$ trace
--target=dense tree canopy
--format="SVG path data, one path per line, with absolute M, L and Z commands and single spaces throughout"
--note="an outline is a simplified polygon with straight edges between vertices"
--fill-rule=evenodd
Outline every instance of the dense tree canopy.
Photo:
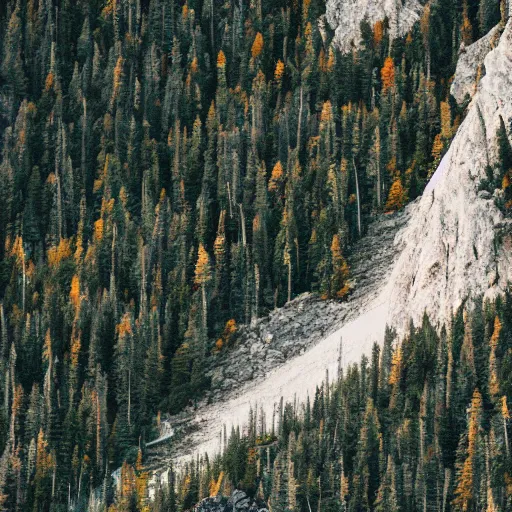
M 363 22 L 361 47 L 343 56 L 330 43 L 330 33 L 319 30 L 318 19 L 325 9 L 323 0 L 237 2 L 165 0 L 8 0 L 0 2 L 0 428 L 0 505 L 6 510 L 67 510 L 69 504 L 84 508 L 93 490 L 101 489 L 103 503 L 112 503 L 110 473 L 121 465 L 124 485 L 119 509 L 144 509 L 147 477 L 138 448 L 154 435 L 158 412 L 176 412 L 194 401 L 208 384 L 203 371 L 220 350 L 227 350 L 238 324 L 247 323 L 304 291 L 316 291 L 326 298 L 344 300 L 352 290 L 347 254 L 375 214 L 398 209 L 419 195 L 461 119 L 448 94 L 460 40 L 473 41 L 500 18 L 495 1 L 437 0 L 407 36 L 391 43 L 387 21 L 372 26 Z M 367 405 L 365 454 L 376 454 L 375 402 Z M 510 208 L 509 167 L 499 175 Z M 368 484 L 370 502 L 379 494 L 380 480 Z M 365 472 L 365 459 L 360 453 L 354 460 Z M 511 147 L 503 145 L 504 162 Z

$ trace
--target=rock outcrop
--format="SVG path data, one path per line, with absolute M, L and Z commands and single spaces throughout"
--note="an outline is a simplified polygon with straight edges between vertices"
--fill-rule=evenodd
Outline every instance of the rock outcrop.
M 244 492 L 240 490 L 234 490 L 229 498 L 220 495 L 213 497 L 206 498 L 199 503 L 194 510 L 196 512 L 269 512 L 264 503 L 255 500 L 251 501 L 248 495 Z
M 341 302 L 321 300 L 316 294 L 303 294 L 284 306 L 273 311 L 266 317 L 258 320 L 254 325 L 243 327 L 233 347 L 218 355 L 213 362 L 213 368 L 207 373 L 212 379 L 212 400 L 217 400 L 247 381 L 264 379 L 267 374 L 287 361 L 305 352 L 319 341 L 338 329 L 345 323 L 359 315 L 377 297 L 387 281 L 390 271 L 400 249 L 394 245 L 395 234 L 406 224 L 413 206 L 403 211 L 389 215 L 383 215 L 371 224 L 365 237 L 358 241 L 348 258 L 354 290 L 348 301 Z
M 354 46 L 358 47 L 361 37 L 360 24 L 365 18 L 372 27 L 377 21 L 389 20 L 390 34 L 391 39 L 405 35 L 419 19 L 424 8 L 418 0 L 327 0 L 325 17 L 328 23 L 335 33 L 333 43 L 341 52 L 348 52 Z
M 451 87 L 451 94 L 461 106 L 467 98 L 471 99 L 476 92 L 479 75 L 486 73 L 483 65 L 485 57 L 496 46 L 503 28 L 499 25 L 494 28 L 485 36 L 474 43 L 467 47 L 461 46 L 454 80 Z
M 147 445 L 148 467 L 156 472 L 156 478 L 165 483 L 168 464 L 177 452 L 185 462 L 196 451 L 214 453 L 220 448 L 219 434 L 225 424 L 229 433 L 231 426 L 241 425 L 246 422 L 251 407 L 263 408 L 268 419 L 272 418 L 274 404 L 283 396 L 285 400 L 305 399 L 325 377 L 326 369 L 335 376 L 338 364 L 340 339 L 344 340 L 343 362 L 347 364 L 359 361 L 362 354 L 369 352 L 373 343 L 381 339 L 384 332 L 387 301 L 380 297 L 401 249 L 395 242 L 396 234 L 404 227 L 416 207 L 412 203 L 404 211 L 380 217 L 369 226 L 367 234 L 353 247 L 349 261 L 354 290 L 348 301 L 342 303 L 322 300 L 311 294 L 304 294 L 260 320 L 254 325 L 242 328 L 232 347 L 216 359 L 209 374 L 212 378 L 212 388 L 203 402 L 196 409 L 162 421 L 161 437 Z
M 498 157 L 497 133 L 501 117 L 509 131 L 512 119 L 512 21 L 509 21 L 496 48 L 485 57 L 484 64 L 486 72 L 469 107 L 468 112 L 443 160 L 426 189 L 407 227 L 401 236 L 405 246 L 391 278 L 389 321 L 400 329 L 404 328 L 410 316 L 418 323 L 425 310 L 438 325 L 450 319 L 451 314 L 466 298 L 484 295 L 491 298 L 502 292 L 512 277 L 512 238 L 506 228 L 507 222 L 497 203 L 502 190 L 486 187 L 487 169 L 495 167 Z M 457 77 L 454 84 L 466 83 L 466 79 Z M 461 85 L 457 90 L 465 90 Z

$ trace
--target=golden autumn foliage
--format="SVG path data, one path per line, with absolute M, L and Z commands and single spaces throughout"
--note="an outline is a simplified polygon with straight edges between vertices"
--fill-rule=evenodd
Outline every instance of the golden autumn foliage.
M 217 480 L 212 480 L 210 484 L 209 491 L 210 496 L 213 497 L 217 496 L 219 494 L 224 478 L 225 474 L 222 470 L 219 474 L 219 475 Z
M 202 243 L 200 243 L 198 250 L 198 256 L 195 268 L 195 275 L 194 280 L 195 284 L 200 285 L 204 285 L 210 281 L 211 277 L 211 271 L 210 260 L 207 252 Z
M 345 297 L 350 292 L 350 286 L 348 281 L 349 273 L 349 267 L 342 253 L 340 237 L 336 234 L 333 237 L 331 245 L 331 254 L 333 269 L 331 296 L 340 299 Z
M 387 57 L 381 70 L 381 76 L 383 87 L 383 92 L 394 86 L 395 82 L 395 68 L 394 63 L 392 57 Z
M 131 318 L 129 313 L 125 313 L 122 318 L 120 323 L 116 326 L 116 331 L 120 338 L 124 338 L 128 335 L 132 334 L 132 327 Z
M 389 385 L 396 385 L 399 381 L 401 372 L 402 358 L 402 350 L 400 346 L 393 352 L 392 359 L 391 369 L 388 381 Z
M 467 0 L 464 0 L 463 4 L 462 23 L 460 29 L 463 41 L 466 46 L 472 44 L 472 37 L 473 29 L 471 23 L 469 19 L 468 10 L 468 5 Z
M 383 38 L 384 29 L 384 25 L 382 21 L 378 20 L 375 24 L 373 30 L 373 35 L 374 45 L 377 45 L 376 46 L 380 44 Z
M 52 342 L 50 333 L 50 329 L 47 329 L 45 336 L 45 340 L 43 346 L 43 361 L 48 362 L 52 360 Z
M 80 354 L 81 346 L 80 332 L 78 332 L 76 336 L 73 336 L 71 344 L 70 356 L 70 360 L 72 368 L 77 368 Z
M 322 110 L 320 118 L 321 123 L 326 124 L 332 122 L 333 118 L 333 114 L 332 105 L 330 101 L 327 101 L 323 103 Z
M 268 185 L 268 189 L 270 192 L 274 192 L 278 190 L 283 181 L 284 173 L 282 165 L 280 161 L 279 161 L 274 165 Z
M 386 212 L 390 212 L 397 211 L 405 205 L 406 199 L 405 192 L 403 188 L 401 177 L 397 177 L 393 183 L 390 189 L 385 209 Z
M 497 351 L 500 334 L 502 329 L 502 325 L 497 315 L 494 321 L 494 329 L 490 341 L 489 370 L 489 391 L 492 396 L 495 397 L 500 393 L 499 382 L 497 360 Z
M 220 68 L 224 68 L 226 64 L 226 58 L 224 52 L 221 50 L 220 50 L 217 56 L 217 67 Z
M 47 92 L 51 90 L 53 88 L 54 84 L 54 76 L 52 72 L 51 72 L 46 76 L 45 83 L 45 89 Z
M 459 510 L 469 510 L 474 499 L 473 478 L 473 466 L 476 449 L 477 438 L 480 426 L 480 418 L 482 406 L 482 396 L 476 388 L 472 398 L 471 404 L 468 428 L 467 451 L 467 455 L 461 467 L 458 468 L 457 486 L 455 492 L 455 498 L 452 504 Z
M 252 58 L 255 59 L 260 56 L 263 50 L 264 44 L 263 35 L 259 32 L 258 32 L 255 37 L 254 41 L 252 45 L 251 52 Z
M 451 113 L 449 102 L 445 101 L 440 103 L 441 130 L 441 134 L 442 138 L 446 140 L 450 138 L 452 134 L 452 130 Z
M 113 78 L 113 84 L 112 101 L 114 101 L 118 96 L 122 81 L 122 75 L 123 71 L 124 59 L 120 56 L 119 56 L 114 69 Z
M 437 134 L 434 139 L 434 140 L 432 148 L 432 155 L 434 159 L 434 160 L 438 160 L 440 158 L 444 145 L 441 139 L 441 134 Z
M 100 241 L 102 240 L 103 236 L 104 222 L 102 218 L 100 218 L 94 222 L 94 236 L 95 240 Z
M 54 246 L 49 249 L 47 253 L 47 257 L 48 263 L 50 267 L 55 267 L 59 265 L 63 261 L 71 257 L 72 255 L 71 244 L 69 239 L 60 239 L 58 246 Z
M 37 441 L 36 462 L 36 479 L 42 479 L 50 471 L 54 468 L 55 464 L 55 460 L 51 453 L 47 452 L 48 443 L 45 437 L 44 433 L 42 429 L 40 429 L 38 435 Z
M 502 396 L 501 401 L 501 412 L 504 419 L 508 420 L 510 419 L 510 415 L 507 402 L 507 398 L 506 396 Z
M 282 79 L 284 74 L 285 68 L 285 64 L 279 59 L 276 65 L 274 73 L 274 78 L 276 82 L 280 82 Z
M 75 308 L 75 310 L 78 310 L 80 299 L 80 282 L 78 277 L 75 273 L 72 278 L 70 291 L 69 296 L 71 302 Z

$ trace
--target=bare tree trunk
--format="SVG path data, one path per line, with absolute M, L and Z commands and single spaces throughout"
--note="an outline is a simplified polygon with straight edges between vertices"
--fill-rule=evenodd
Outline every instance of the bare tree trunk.
M 240 202 L 239 205 L 241 221 L 242 239 L 243 247 L 247 246 L 246 245 L 246 233 L 245 218 L 243 210 L 243 206 Z
M 449 488 L 451 480 L 451 468 L 445 468 L 445 470 L 443 492 L 442 512 L 446 512 L 447 501 Z
M 355 176 L 356 188 L 357 205 L 358 223 L 358 233 L 360 237 L 361 235 L 361 210 L 360 199 L 360 195 L 357 170 L 354 157 L 351 159 L 353 160 L 353 164 Z
M 507 429 L 507 421 L 505 417 L 503 417 L 503 422 L 504 434 L 506 453 L 508 459 L 509 456 L 509 443 Z
M 292 289 L 292 271 L 291 258 L 290 261 L 288 263 L 288 293 L 287 302 L 289 302 L 291 301 Z
M 215 57 L 214 35 L 214 0 L 210 0 L 210 31 L 211 45 L 212 53 Z
M 206 337 L 207 327 L 207 306 L 206 289 L 205 284 L 202 284 L 201 288 L 202 296 L 203 320 L 203 331 Z
M 86 188 L 86 171 L 87 173 L 86 164 L 86 138 L 87 116 L 87 101 L 85 97 L 82 98 L 83 112 L 82 128 L 81 149 L 81 168 L 83 187 L 84 191 Z
M 302 122 L 303 100 L 303 87 L 301 83 L 300 90 L 299 112 L 298 120 L 297 137 L 296 147 L 298 151 L 299 152 L 300 152 L 301 140 L 301 128 Z

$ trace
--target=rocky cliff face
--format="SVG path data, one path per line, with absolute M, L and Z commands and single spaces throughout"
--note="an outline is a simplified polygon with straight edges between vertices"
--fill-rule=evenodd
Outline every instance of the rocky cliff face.
M 418 323 L 425 310 L 439 325 L 449 319 L 452 312 L 465 298 L 483 294 L 487 297 L 493 297 L 500 293 L 512 277 L 512 241 L 509 222 L 495 203 L 500 196 L 501 190 L 486 190 L 485 183 L 488 167 L 494 168 L 498 156 L 497 133 L 501 115 L 509 131 L 512 119 L 512 21 L 508 22 L 496 48 L 488 53 L 484 60 L 485 74 L 476 88 L 469 78 L 478 65 L 478 58 L 461 60 L 453 87 L 454 94 L 460 100 L 477 89 L 464 120 L 443 160 L 426 189 L 402 236 L 405 247 L 393 272 L 390 282 L 390 298 L 389 321 L 401 330 L 410 316 Z M 481 60 L 482 54 L 491 49 L 491 40 L 497 40 L 494 30 L 489 36 L 469 49 L 469 55 L 479 55 Z
M 419 0 L 327 0 L 325 17 L 329 25 L 335 32 L 333 42 L 341 51 L 348 52 L 353 45 L 357 46 L 361 40 L 360 24 L 365 18 L 372 27 L 377 21 L 383 21 L 386 17 L 389 21 L 391 38 L 399 37 L 408 32 L 420 17 L 423 8 Z

